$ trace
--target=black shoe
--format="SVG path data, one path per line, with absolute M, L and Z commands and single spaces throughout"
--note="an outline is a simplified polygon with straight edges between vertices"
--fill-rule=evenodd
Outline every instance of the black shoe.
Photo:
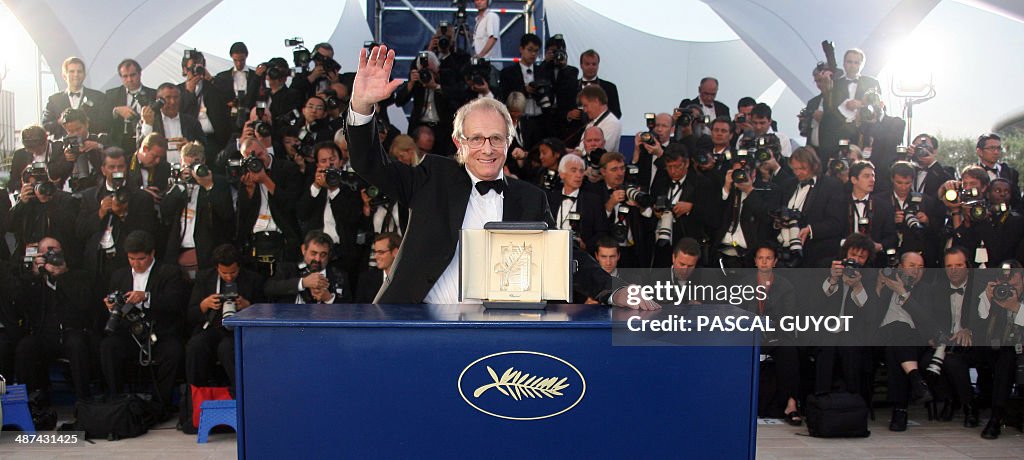
M 951 401 L 947 399 L 943 403 L 943 405 L 939 413 L 938 420 L 946 422 L 952 421 L 954 413 L 954 406 Z
M 914 404 L 924 404 L 932 401 L 933 397 L 927 385 L 923 379 L 911 379 L 912 400 Z
M 1001 433 L 1001 427 L 1002 423 L 1000 419 L 996 418 L 991 418 L 981 433 L 981 438 L 993 440 L 998 438 Z
M 979 418 L 979 411 L 977 406 L 973 403 L 969 403 L 964 405 L 964 419 L 963 426 L 969 428 L 974 428 L 980 425 Z
M 899 432 L 906 431 L 907 427 L 908 418 L 908 414 L 906 409 L 894 409 L 893 411 L 892 418 L 890 422 L 889 429 L 891 431 Z

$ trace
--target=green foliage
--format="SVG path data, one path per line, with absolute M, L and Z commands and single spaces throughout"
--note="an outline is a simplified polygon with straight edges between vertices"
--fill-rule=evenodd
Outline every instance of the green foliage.
M 952 166 L 959 171 L 965 166 L 977 163 L 976 144 L 978 138 L 947 138 L 939 136 L 939 146 L 938 159 L 943 165 Z M 1019 171 L 1024 170 L 1024 133 L 1017 132 L 1006 134 L 999 132 L 1005 152 L 1001 160 Z

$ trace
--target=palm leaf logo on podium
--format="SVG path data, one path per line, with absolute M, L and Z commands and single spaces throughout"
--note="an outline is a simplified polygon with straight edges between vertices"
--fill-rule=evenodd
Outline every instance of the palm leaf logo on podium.
M 504 291 L 515 291 L 519 292 L 528 290 L 530 287 L 530 267 L 532 256 L 532 246 L 524 244 L 520 245 L 512 244 L 501 247 L 501 262 L 495 265 L 495 273 L 500 273 L 500 288 Z
M 567 378 L 531 376 L 527 374 L 509 367 L 500 378 L 491 367 L 487 366 L 487 370 L 493 381 L 476 389 L 473 394 L 476 399 L 490 389 L 495 388 L 501 393 L 518 401 L 525 397 L 536 398 L 563 396 L 562 391 L 570 386 L 566 382 Z

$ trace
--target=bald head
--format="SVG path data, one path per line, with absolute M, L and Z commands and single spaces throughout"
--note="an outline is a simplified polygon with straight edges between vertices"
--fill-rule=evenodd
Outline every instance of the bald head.
M 590 152 L 598 148 L 605 148 L 605 140 L 603 130 L 595 125 L 585 130 L 582 142 L 585 151 Z

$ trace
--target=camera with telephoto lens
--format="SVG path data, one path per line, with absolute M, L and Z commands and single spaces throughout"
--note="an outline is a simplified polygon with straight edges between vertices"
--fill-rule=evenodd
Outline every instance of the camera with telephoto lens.
M 697 165 L 706 165 L 715 161 L 717 157 L 711 152 L 706 149 L 702 149 L 697 151 L 694 159 Z
M 842 260 L 843 272 L 843 277 L 854 277 L 858 275 L 863 267 L 864 266 L 854 259 L 850 258 Z
M 68 149 L 70 153 L 77 156 L 81 153 L 81 148 L 82 140 L 80 136 L 74 135 L 65 135 L 62 139 L 63 145 Z
M 747 170 L 743 167 L 736 169 L 731 171 L 731 178 L 734 183 L 745 183 L 750 180 L 750 176 Z
M 783 207 L 769 213 L 769 217 L 773 220 L 773 227 L 779 230 L 778 240 L 787 251 L 782 251 L 781 256 L 786 266 L 791 267 L 798 265 L 803 254 L 802 250 L 803 248 L 802 241 L 799 236 L 800 229 L 799 226 L 803 218 L 801 210 Z
M 876 89 L 872 88 L 865 92 L 864 97 L 864 105 L 859 110 L 859 118 L 862 123 L 873 123 L 877 121 L 882 111 L 881 97 Z
M 652 207 L 656 201 L 655 197 L 645 192 L 637 186 L 632 186 L 625 189 L 626 200 L 635 202 L 640 208 Z
M 442 50 L 448 50 L 451 46 L 451 39 L 447 36 L 449 25 L 448 21 L 440 21 L 438 29 L 439 35 L 438 42 L 438 48 Z
M 968 203 L 964 203 L 966 210 L 967 217 L 974 222 L 983 222 L 988 220 L 995 216 L 1000 215 L 1008 210 L 1008 206 L 1004 203 L 996 205 L 990 205 L 987 200 L 980 200 Z
M 221 307 L 219 310 L 211 309 L 207 310 L 207 324 L 214 324 L 218 311 L 220 312 L 222 321 L 233 316 L 237 313 L 237 302 L 240 297 L 236 283 L 221 280 L 220 290 L 217 297 Z
M 268 123 L 258 120 L 252 122 L 251 126 L 255 135 L 262 138 L 266 138 L 272 136 L 271 127 Z
M 561 181 L 557 171 L 548 169 L 546 169 L 541 179 L 541 187 L 545 190 L 551 191 L 561 186 Z
M 56 193 L 57 189 L 55 184 L 50 181 L 46 163 L 44 162 L 33 162 L 30 167 L 25 169 L 22 175 L 22 182 L 27 183 L 34 178 L 33 193 L 38 197 L 51 197 Z
M 341 69 L 341 65 L 337 61 L 332 58 L 328 57 L 321 53 L 317 52 L 312 54 L 312 61 L 317 64 L 321 65 L 321 66 L 325 72 L 339 72 Z
M 603 148 L 596 148 L 588 153 L 585 158 L 588 164 L 588 166 L 594 169 L 599 169 L 601 157 L 608 152 Z
M 196 163 L 188 165 L 184 165 L 176 163 L 171 163 L 171 179 L 177 184 L 196 184 L 195 178 L 198 177 L 204 178 L 210 175 L 210 169 L 204 164 L 200 163 Z
M 558 67 L 565 67 L 567 64 L 568 56 L 565 50 L 560 49 L 556 49 L 553 53 L 553 58 L 554 64 Z
M 259 173 L 264 170 L 265 166 L 264 162 L 254 154 L 249 157 L 242 159 L 240 165 L 243 170 L 247 172 L 255 173 Z
M 692 124 L 694 120 L 694 117 L 691 110 L 685 108 L 683 109 L 679 109 L 679 116 L 676 120 L 676 127 L 688 126 Z
M 642 143 L 647 145 L 654 146 L 657 144 L 657 141 L 653 135 L 649 132 L 641 132 L 639 139 Z
M 552 105 L 553 86 L 550 80 L 543 79 L 536 79 L 528 85 L 533 89 L 533 98 L 541 109 L 549 109 Z
M 921 157 L 925 156 L 929 156 L 933 152 L 934 148 L 928 140 L 923 139 L 913 145 L 914 147 L 914 154 L 907 159 L 915 162 L 919 161 Z
M 113 195 L 116 201 L 121 204 L 126 204 L 130 201 L 129 189 L 127 186 L 127 179 L 125 173 L 119 171 L 117 172 L 113 172 L 111 176 L 111 186 L 114 190 Z
M 998 280 L 997 284 L 993 288 L 992 295 L 992 299 L 996 301 L 1004 301 L 1013 297 L 1015 291 L 1014 287 L 1009 283 L 1012 276 L 1013 267 L 1009 264 L 1004 263 L 1001 267 L 1002 269 L 1002 273 Z
M 127 302 L 129 294 L 118 291 L 114 291 L 106 296 L 107 302 L 113 305 L 103 331 L 110 335 L 116 331 L 122 320 L 126 322 L 130 332 L 137 337 L 141 336 L 145 328 L 143 324 L 146 314 L 137 304 Z
M 660 247 L 667 247 L 672 245 L 673 234 L 674 214 L 667 210 L 660 215 L 656 229 L 655 235 L 656 237 L 656 245 Z
M 924 223 L 920 221 L 916 214 L 921 211 L 921 207 L 923 200 L 923 193 L 913 191 L 909 193 L 904 210 L 904 221 L 909 229 L 921 229 L 925 227 Z
M 417 64 L 417 68 L 419 72 L 419 79 L 424 85 L 429 84 L 432 82 L 433 75 L 429 67 L 429 57 L 428 52 L 424 51 L 418 52 Z
M 391 199 L 384 194 L 378 187 L 372 185 L 366 188 L 366 195 L 370 198 L 369 205 L 372 207 L 383 206 L 387 207 L 392 203 Z
M 615 218 L 615 222 L 612 226 L 611 230 L 611 234 L 614 239 L 620 243 L 626 243 L 628 239 L 629 228 L 628 225 L 628 217 L 631 209 L 627 206 L 619 206 Z

